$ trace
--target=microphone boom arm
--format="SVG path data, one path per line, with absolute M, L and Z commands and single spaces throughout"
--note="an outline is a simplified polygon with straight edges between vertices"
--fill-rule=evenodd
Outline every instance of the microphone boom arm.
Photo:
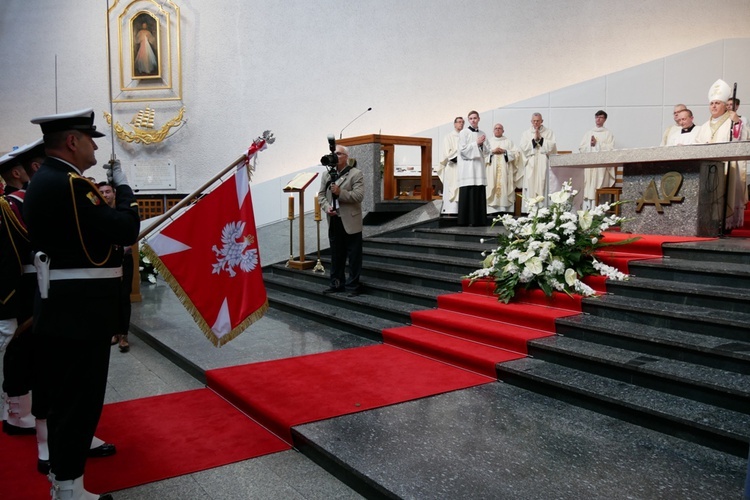
M 343 128 L 341 130 L 339 139 L 342 139 L 342 135 L 344 130 L 362 116 L 366 113 L 372 110 L 372 107 L 368 107 L 367 110 L 366 110 L 356 117 L 351 121 Z

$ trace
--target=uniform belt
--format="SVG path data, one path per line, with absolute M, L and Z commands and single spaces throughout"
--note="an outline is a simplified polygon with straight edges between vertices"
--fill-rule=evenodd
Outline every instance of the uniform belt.
M 49 281 L 60 280 L 96 279 L 118 278 L 122 276 L 122 267 L 112 267 L 110 268 L 81 268 L 59 269 L 49 269 Z
M 23 273 L 26 274 L 36 274 L 37 271 L 35 266 L 33 265 L 28 264 L 23 266 Z

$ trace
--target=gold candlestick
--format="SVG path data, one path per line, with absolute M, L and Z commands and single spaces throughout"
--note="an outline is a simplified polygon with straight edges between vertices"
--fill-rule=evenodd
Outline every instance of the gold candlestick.
M 290 267 L 290 262 L 294 259 L 293 252 L 293 232 L 294 210 L 294 197 L 290 195 L 288 202 L 288 219 L 290 223 L 290 255 L 288 260 L 285 267 Z

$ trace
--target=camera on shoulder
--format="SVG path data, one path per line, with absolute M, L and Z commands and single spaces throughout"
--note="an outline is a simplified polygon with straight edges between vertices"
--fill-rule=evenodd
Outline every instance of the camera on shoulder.
M 330 153 L 322 156 L 320 161 L 322 165 L 327 167 L 329 174 L 334 181 L 337 178 L 338 174 L 337 166 L 338 164 L 338 157 L 336 154 L 336 146 L 335 139 L 334 135 L 328 135 L 327 139 L 328 139 Z

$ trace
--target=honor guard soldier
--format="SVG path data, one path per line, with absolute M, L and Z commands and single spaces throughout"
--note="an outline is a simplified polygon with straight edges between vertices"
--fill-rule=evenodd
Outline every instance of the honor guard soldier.
M 32 355 L 30 335 L 16 335 L 22 306 L 21 293 L 21 283 L 25 264 L 29 264 L 30 247 L 27 231 L 22 219 L 22 210 L 25 192 L 24 188 L 29 179 L 19 159 L 10 153 L 0 158 L 0 175 L 6 183 L 5 194 L 0 197 L 0 350 L 4 350 L 3 359 L 3 431 L 10 435 L 35 434 L 35 419 L 31 413 Z
M 9 345 L 4 358 L 4 390 L 11 394 L 11 390 L 19 394 L 28 387 L 30 380 L 31 396 L 27 391 L 21 399 L 31 397 L 31 411 L 36 429 L 37 449 L 37 470 L 44 475 L 48 474 L 50 467 L 47 434 L 47 417 L 49 406 L 48 392 L 42 380 L 47 368 L 39 358 L 39 344 L 32 331 L 32 318 L 34 297 L 37 286 L 36 270 L 34 266 L 28 239 L 15 237 L 13 250 L 17 250 L 23 269 L 17 301 L 17 322 L 18 326 L 13 342 Z M 8 154 L 21 164 L 27 175 L 30 182 L 46 156 L 42 137 L 38 140 L 20 147 Z M 116 453 L 116 447 L 94 436 L 88 453 L 88 457 L 106 457 Z M 20 214 L 25 190 L 14 190 L 9 198 L 19 209 Z M 13 427 L 4 424 L 6 432 L 11 434 L 18 433 Z M 32 418 L 24 413 L 26 425 L 32 424 Z M 23 407 L 26 408 L 28 403 L 24 401 Z M 28 428 L 30 435 L 34 431 Z
M 109 361 L 111 332 L 116 328 L 122 272 L 114 247 L 131 245 L 136 241 L 140 225 L 136 200 L 119 163 L 113 160 L 106 165 L 108 178 L 117 188 L 115 209 L 107 206 L 96 186 L 81 174 L 96 163 L 94 139 L 105 135 L 95 129 L 93 109 L 79 111 L 36 118 L 31 121 L 41 126 L 47 156 L 30 185 L 25 198 L 24 215 L 33 249 L 38 285 L 34 307 L 34 335 L 39 341 L 42 360 L 47 369 L 43 381 L 49 396 L 49 411 L 47 421 L 51 470 L 50 475 L 52 499 L 86 499 L 99 497 L 85 491 L 83 478 L 86 460 L 103 407 Z

